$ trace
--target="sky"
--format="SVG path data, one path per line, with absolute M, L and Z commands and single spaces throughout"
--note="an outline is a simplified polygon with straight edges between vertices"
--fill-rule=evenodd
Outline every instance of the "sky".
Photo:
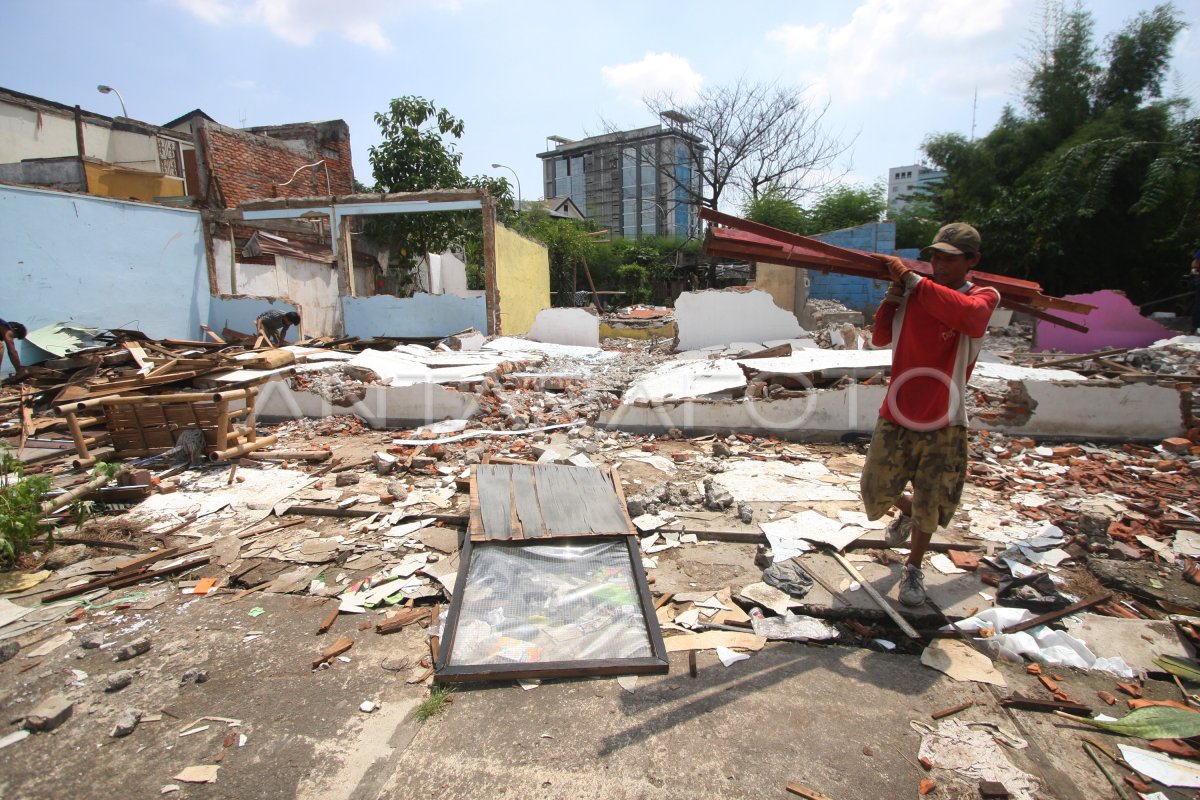
M 825 107 L 824 126 L 848 147 L 836 170 L 864 186 L 885 178 L 890 167 L 918 163 L 922 140 L 934 133 L 987 134 L 1007 103 L 1020 107 L 1022 63 L 1039 29 L 1044 0 L 807 0 L 743 2 L 544 2 L 504 0 L 2 0 L 8 36 L 0 53 L 0 86 L 114 117 L 122 112 L 117 95 L 97 93 L 98 83 L 117 88 L 131 117 L 160 125 L 198 107 L 222 124 L 236 127 L 343 118 L 349 125 L 356 177 L 370 186 L 369 148 L 380 140 L 373 116 L 397 96 L 421 95 L 465 121 L 465 135 L 457 143 L 465 174 L 513 177 L 500 163 L 517 173 L 524 200 L 543 197 L 540 153 L 550 149 L 551 134 L 576 139 L 604 132 L 608 124 L 628 129 L 657 123 L 640 98 L 663 91 L 685 100 L 704 90 L 744 79 L 801 87 L 815 108 Z M 1189 98 L 1200 110 L 1200 0 L 1175 0 L 1188 28 L 1177 40 L 1166 93 Z M 1154 4 L 1144 0 L 1085 0 L 1099 41 Z

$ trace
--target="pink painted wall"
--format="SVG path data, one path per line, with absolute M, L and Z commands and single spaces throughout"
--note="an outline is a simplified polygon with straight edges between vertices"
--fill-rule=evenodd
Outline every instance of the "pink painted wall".
M 1124 294 L 1109 289 L 1088 294 L 1068 295 L 1064 299 L 1090 304 L 1099 307 L 1087 315 L 1053 312 L 1057 316 L 1089 326 L 1089 333 L 1082 333 L 1043 321 L 1037 322 L 1035 350 L 1056 350 L 1072 354 L 1084 354 L 1110 348 L 1126 348 L 1143 347 L 1162 339 L 1173 337 L 1180 334 L 1142 315 Z

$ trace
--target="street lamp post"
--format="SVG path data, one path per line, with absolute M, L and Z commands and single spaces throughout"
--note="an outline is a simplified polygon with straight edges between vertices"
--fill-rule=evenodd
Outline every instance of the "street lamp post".
M 120 102 L 122 110 L 122 116 L 128 118 L 127 111 L 121 94 L 114 88 L 104 84 L 96 86 L 98 91 L 103 94 L 113 93 L 116 94 Z
M 512 168 L 502 164 L 494 163 L 491 165 L 493 169 L 505 169 L 510 171 L 514 176 L 517 186 L 518 197 L 517 210 L 519 213 L 522 209 L 522 195 L 519 177 L 516 171 Z

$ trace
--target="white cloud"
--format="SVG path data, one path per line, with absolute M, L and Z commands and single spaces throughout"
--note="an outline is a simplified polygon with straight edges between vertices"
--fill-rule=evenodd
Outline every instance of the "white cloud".
M 684 103 L 696 99 L 704 77 L 693 69 L 686 58 L 674 54 L 648 52 L 640 61 L 612 66 L 601 66 L 601 73 L 608 86 L 616 91 L 621 100 L 632 103 L 639 103 L 643 97 L 669 93 L 677 102 Z
M 220 24 L 229 18 L 233 13 L 234 9 L 230 4 L 221 0 L 176 0 L 177 4 L 202 20 L 211 24 Z
M 173 0 L 181 8 L 210 24 L 261 25 L 278 38 L 299 46 L 309 46 L 321 35 L 331 31 L 348 41 L 378 51 L 388 51 L 394 47 L 385 30 L 384 23 L 418 7 L 447 11 L 459 11 L 461 0 L 358 0 L 332 5 L 325 0 Z
M 821 94 L 846 104 L 887 99 L 898 95 L 968 97 L 978 88 L 980 95 L 1002 93 L 1008 89 L 1016 55 L 1014 45 L 1025 36 L 1034 0 L 994 0 L 984 3 L 973 0 L 928 0 L 919 4 L 903 0 L 864 0 L 844 25 L 785 24 L 767 33 L 767 40 L 781 47 L 800 81 L 811 85 Z

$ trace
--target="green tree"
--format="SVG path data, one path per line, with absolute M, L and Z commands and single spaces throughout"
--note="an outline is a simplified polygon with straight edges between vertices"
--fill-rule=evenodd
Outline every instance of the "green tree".
M 503 178 L 464 176 L 460 168 L 462 156 L 454 142 L 464 134 L 465 123 L 423 97 L 405 96 L 391 101 L 386 112 L 375 114 L 374 119 L 380 130 L 382 142 L 369 148 L 369 158 L 375 183 L 374 191 L 382 193 L 473 187 L 485 189 L 497 199 L 499 219 L 504 220 L 513 214 L 511 190 Z M 440 253 L 455 245 L 479 251 L 480 212 L 432 212 L 420 214 L 372 215 L 364 224 L 368 235 L 389 245 L 398 263 L 411 267 L 426 253 Z
M 809 235 L 877 222 L 882 218 L 887 207 L 885 187 L 880 181 L 868 187 L 846 184 L 839 185 L 821 194 L 806 215 Z
M 743 208 L 743 214 L 746 219 L 789 232 L 801 234 L 809 230 L 808 220 L 803 209 L 776 187 L 770 187 L 759 196 L 749 198 Z
M 1166 3 L 1131 20 L 1100 48 L 1094 42 L 1091 15 L 1080 7 L 1050 6 L 1042 39 L 1030 61 L 1024 93 L 1025 114 L 1008 107 L 991 133 L 974 142 L 954 134 L 930 136 L 923 146 L 928 157 L 949 174 L 932 195 L 934 219 L 967 219 L 981 227 L 988 269 L 1036 280 L 1054 294 L 1118 287 L 1140 301 L 1177 292 L 1177 280 L 1164 278 L 1162 265 L 1179 264 L 1181 272 L 1200 237 L 1200 123 L 1184 101 L 1161 98 L 1171 48 L 1184 26 L 1175 7 Z

